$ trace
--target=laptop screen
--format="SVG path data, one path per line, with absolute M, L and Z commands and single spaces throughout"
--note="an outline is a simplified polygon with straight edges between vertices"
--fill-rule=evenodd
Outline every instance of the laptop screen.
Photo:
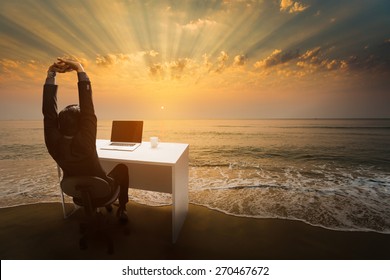
M 113 121 L 112 125 L 111 138 L 111 142 L 125 142 L 140 143 L 142 142 L 143 122 L 144 121 Z

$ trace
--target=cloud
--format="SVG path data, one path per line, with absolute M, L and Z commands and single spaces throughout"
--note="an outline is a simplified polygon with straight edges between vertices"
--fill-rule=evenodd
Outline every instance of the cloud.
M 317 47 L 310 50 L 308 50 L 300 56 L 296 64 L 299 67 L 309 69 L 310 71 L 323 70 L 330 70 L 328 71 L 343 69 L 347 69 L 348 65 L 347 61 L 343 60 L 335 59 L 330 59 L 326 58 L 321 47 Z
M 347 65 L 350 70 L 367 72 L 372 72 L 378 75 L 387 75 L 390 71 L 390 63 L 388 59 L 386 60 L 379 56 L 371 55 L 365 57 L 359 56 L 353 55 L 355 56 L 350 56 L 346 61 Z
M 152 57 L 155 57 L 160 54 L 156 51 L 153 50 L 146 52 L 143 53 Z
M 163 66 L 161 63 L 155 63 L 149 67 L 149 73 L 151 77 L 159 80 L 164 79 L 165 75 L 164 67 Z
M 39 74 L 45 74 L 49 65 L 44 65 L 34 60 L 22 61 L 18 60 L 6 59 L 0 59 L 0 82 L 2 83 L 27 80 L 31 82 L 41 82 L 41 78 Z
M 293 51 L 283 52 L 283 51 L 279 49 L 275 49 L 272 53 L 271 55 L 264 59 L 256 62 L 254 65 L 255 68 L 263 68 L 261 67 L 267 68 L 286 63 L 287 62 L 298 57 L 299 57 L 299 55 L 298 51 Z
M 218 63 L 217 66 L 217 70 L 216 68 L 215 72 L 220 73 L 222 73 L 226 66 L 226 61 L 227 61 L 229 57 L 228 55 L 225 51 L 221 51 L 221 52 L 217 59 Z
M 179 79 L 181 78 L 186 67 L 188 63 L 188 60 L 186 59 L 181 59 L 174 61 L 169 64 L 169 68 L 171 73 L 171 79 Z
M 14 69 L 19 67 L 21 62 L 9 59 L 1 59 L 0 62 L 0 69 L 1 73 L 8 73 Z
M 280 7 L 280 11 L 288 12 L 289 13 L 294 13 L 301 12 L 307 9 L 310 6 L 306 6 L 298 2 L 295 2 L 291 0 L 281 0 Z
M 385 42 L 369 47 L 365 46 L 365 53 L 356 54 L 352 54 L 347 57 L 341 58 L 327 58 L 329 49 L 325 49 L 318 47 L 308 50 L 300 56 L 297 62 L 297 66 L 307 69 L 316 70 L 326 70 L 330 71 L 335 70 L 347 70 L 357 72 L 371 72 L 379 75 L 387 73 L 390 71 L 389 55 L 390 46 L 389 42 Z M 369 50 L 373 50 L 372 52 L 368 52 Z
M 216 59 L 220 62 L 223 63 L 229 58 L 228 54 L 224 51 L 221 51 L 220 56 Z
M 149 51 L 140 51 L 136 53 L 126 54 L 121 53 L 113 54 L 97 55 L 95 62 L 98 66 L 109 66 L 117 64 L 121 64 L 137 62 L 141 61 L 144 57 L 155 57 L 159 54 L 157 51 L 151 50 Z
M 190 23 L 180 26 L 185 30 L 191 31 L 193 32 L 203 28 L 206 27 L 212 26 L 217 24 L 217 22 L 212 20 L 206 19 L 199 19 L 195 21 L 191 21 Z
M 159 80 L 164 80 L 166 77 L 172 80 L 180 80 L 184 75 L 188 75 L 192 73 L 192 72 L 196 72 L 196 67 L 200 66 L 198 65 L 188 58 L 178 59 L 173 61 L 162 63 L 154 63 L 149 66 L 149 74 L 151 78 Z
M 203 66 L 207 68 L 209 71 L 213 65 L 210 61 L 210 56 L 207 54 L 205 54 L 202 56 L 203 60 Z
M 307 50 L 303 53 L 296 51 L 289 51 L 285 52 L 279 49 L 275 49 L 269 56 L 262 60 L 257 61 L 254 65 L 255 69 L 263 71 L 263 73 L 271 73 L 266 69 L 274 68 L 273 72 L 277 73 L 282 76 L 303 76 L 320 72 L 325 72 L 350 69 L 348 59 L 343 59 L 327 58 L 328 52 L 320 47 L 315 47 L 315 48 Z
M 314 63 L 319 61 L 319 56 L 321 52 L 321 48 L 320 47 L 316 47 L 316 48 L 309 50 L 307 50 L 304 54 L 300 56 L 300 60 L 301 59 L 308 61 L 312 61 L 310 62 Z
M 238 55 L 234 57 L 234 60 L 233 65 L 236 66 L 241 66 L 245 65 L 247 59 L 245 55 Z
M 96 58 L 96 64 L 99 66 L 109 66 L 117 63 L 118 60 L 116 55 L 112 54 L 108 54 L 104 55 L 98 55 Z

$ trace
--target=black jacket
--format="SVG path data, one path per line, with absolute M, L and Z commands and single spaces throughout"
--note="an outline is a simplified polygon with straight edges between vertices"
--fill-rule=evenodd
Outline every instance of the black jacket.
M 87 81 L 79 81 L 78 84 L 80 112 L 81 112 L 79 131 L 72 139 L 67 139 L 60 133 L 58 125 L 57 98 L 57 85 L 45 84 L 43 92 L 43 103 L 42 110 L 44 117 L 44 131 L 45 141 L 48 151 L 52 157 L 62 169 L 65 176 L 96 176 L 104 179 L 110 182 L 100 164 L 96 150 L 96 143 L 97 121 L 92 100 L 91 82 Z

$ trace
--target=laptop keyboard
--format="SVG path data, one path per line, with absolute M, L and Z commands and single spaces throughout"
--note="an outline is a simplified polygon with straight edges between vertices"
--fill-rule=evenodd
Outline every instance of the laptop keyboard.
M 117 142 L 114 142 L 110 143 L 110 145 L 119 146 L 124 146 L 131 147 L 137 145 L 134 143 L 125 143 Z

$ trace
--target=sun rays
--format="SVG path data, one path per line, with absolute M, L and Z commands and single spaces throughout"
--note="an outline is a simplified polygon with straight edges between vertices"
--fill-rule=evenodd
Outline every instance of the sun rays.
M 269 117 L 285 116 L 283 105 L 268 111 L 256 109 L 278 104 L 280 96 L 285 96 L 286 100 L 295 95 L 296 108 L 307 108 L 305 112 L 291 110 L 292 117 L 317 115 L 318 108 L 300 105 L 309 99 L 322 100 L 322 94 L 313 93 L 315 89 L 326 92 L 330 97 L 320 115 L 325 116 L 331 101 L 339 98 L 334 95 L 353 91 L 355 87 L 364 91 L 358 84 L 374 76 L 379 82 L 377 97 L 372 102 L 383 102 L 383 92 L 388 84 L 380 77 L 389 72 L 389 39 L 383 27 L 390 24 L 386 11 L 390 8 L 381 0 L 377 0 L 359 5 L 341 4 L 337 1 L 235 1 L 221 0 L 205 1 L 158 1 L 126 0 L 104 1 L 83 0 L 59 1 L 26 0 L 20 1 L 3 0 L 0 5 L 0 51 L 0 96 L 6 97 L 9 91 L 27 92 L 36 91 L 42 84 L 47 67 L 56 57 L 65 55 L 79 58 L 85 65 L 93 81 L 98 103 L 120 102 L 120 98 L 131 99 L 137 96 L 137 101 L 146 108 L 153 98 L 157 98 L 155 108 L 160 108 L 159 102 L 168 104 L 173 117 L 186 117 L 181 112 L 189 112 L 188 117 L 216 116 L 216 111 L 238 117 L 265 117 L 273 111 Z M 348 114 L 348 103 L 340 107 L 339 115 Z M 74 82 L 72 78 L 62 77 L 58 80 L 66 85 Z M 228 98 L 230 103 L 218 101 L 220 97 Z M 242 111 L 245 106 L 253 109 Z M 202 112 L 193 108 L 203 108 Z

